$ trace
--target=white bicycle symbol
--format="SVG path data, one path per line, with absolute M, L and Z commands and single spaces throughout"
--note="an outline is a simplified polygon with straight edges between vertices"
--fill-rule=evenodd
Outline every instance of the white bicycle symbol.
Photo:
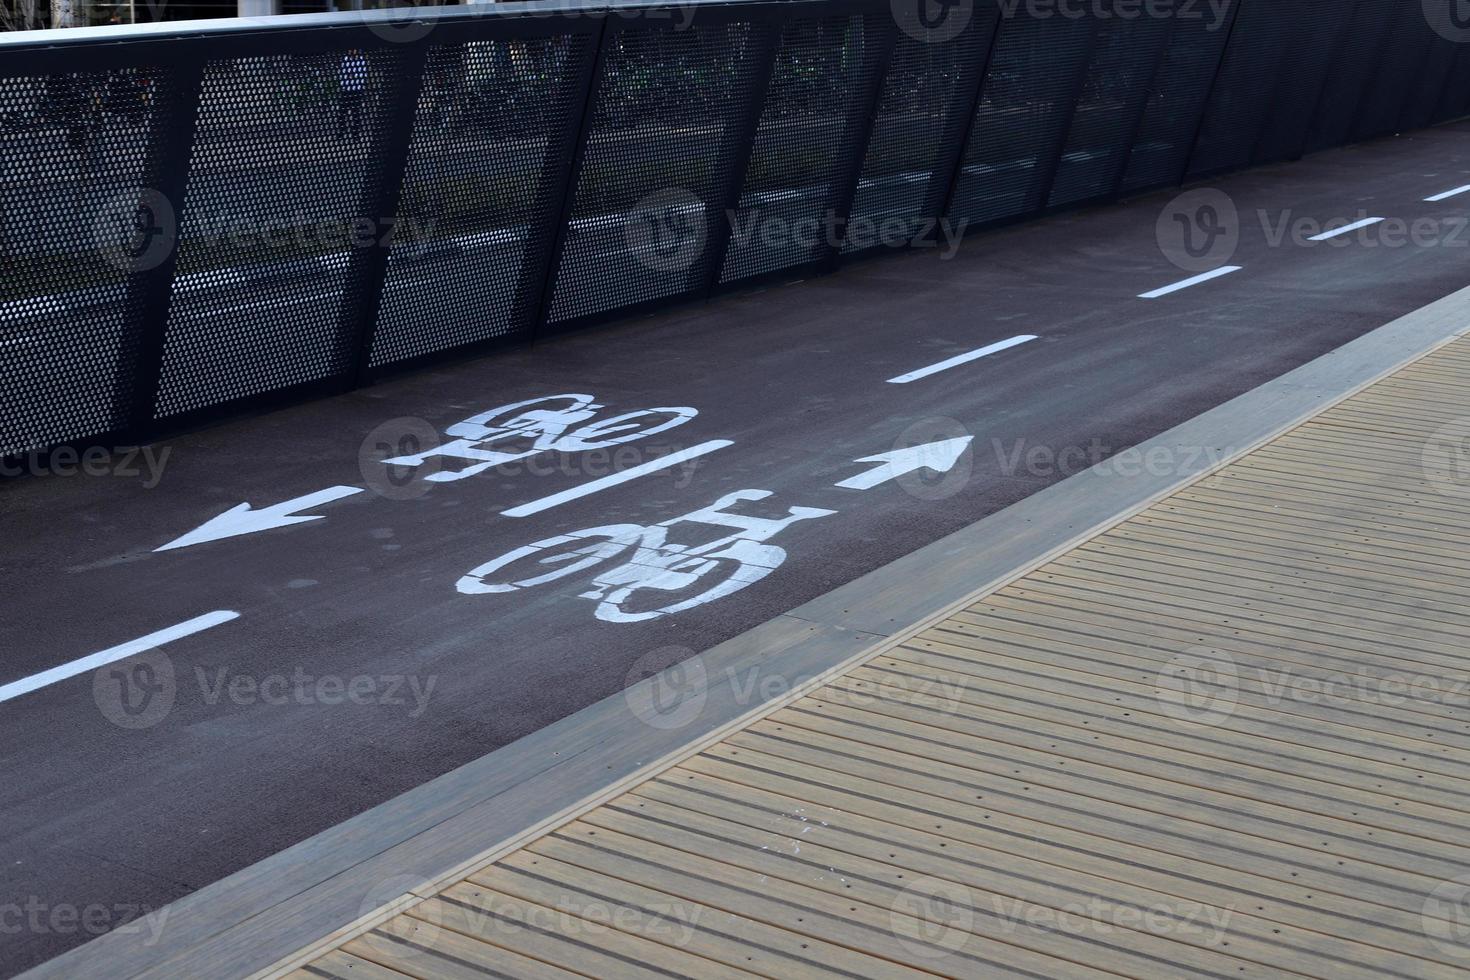
M 548 451 L 572 453 L 611 447 L 654 435 L 683 424 L 699 414 L 691 407 L 658 407 L 630 412 L 586 424 L 604 406 L 594 403 L 592 395 L 566 394 L 537 398 L 501 406 L 450 426 L 445 432 L 457 439 L 418 453 L 382 460 L 385 466 L 419 466 L 432 457 L 450 457 L 474 463 L 464 469 L 431 473 L 424 478 L 431 482 L 449 482 L 464 479 L 492 467 Z M 491 445 L 506 444 L 514 440 L 530 441 L 528 446 L 514 452 L 492 449 Z
M 792 507 L 785 518 L 771 519 L 729 513 L 726 509 L 739 502 L 763 500 L 773 495 L 771 491 L 748 489 L 727 494 L 708 507 L 654 525 L 620 524 L 584 529 L 522 546 L 469 572 L 457 582 L 458 591 L 465 594 L 501 593 L 539 586 L 622 560 L 598 573 L 583 598 L 597 600 L 596 618 L 610 622 L 639 622 L 682 612 L 744 589 L 773 572 L 788 556 L 783 548 L 763 543 L 795 522 L 832 515 L 835 511 L 805 507 Z M 734 533 L 695 547 L 666 541 L 669 528 L 684 523 L 699 523 L 736 529 Z M 667 602 L 668 593 L 679 593 L 700 585 L 707 587 L 696 595 L 653 608 L 638 608 L 650 602 Z M 643 589 L 664 593 L 639 604 L 632 599 Z

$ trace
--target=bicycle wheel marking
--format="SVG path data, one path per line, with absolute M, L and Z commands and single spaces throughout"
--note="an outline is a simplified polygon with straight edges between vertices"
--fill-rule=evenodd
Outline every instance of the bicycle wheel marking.
M 498 466 L 550 452 L 575 453 L 615 447 L 662 433 L 693 420 L 699 411 L 687 406 L 641 409 L 602 419 L 595 418 L 603 407 L 589 394 L 561 394 L 530 399 L 496 407 L 446 428 L 446 434 L 457 438 L 420 451 L 381 460 L 382 465 L 393 467 L 418 467 L 433 459 L 438 465 L 454 459 L 472 464 L 458 470 L 441 470 L 422 478 L 429 483 L 457 482 Z M 522 448 L 510 450 L 509 445 L 530 442 Z
M 594 570 L 589 589 L 578 596 L 598 602 L 594 615 L 603 622 L 642 622 L 687 611 L 744 589 L 778 569 L 788 556 L 783 548 L 764 543 L 796 522 L 830 516 L 837 511 L 807 507 L 790 507 L 783 518 L 750 516 L 730 509 L 738 504 L 768 499 L 773 491 L 749 489 L 726 494 L 708 506 L 650 526 L 625 524 L 585 529 L 517 548 L 468 572 L 455 586 L 463 594 L 500 593 L 535 587 Z M 730 535 L 693 547 L 668 540 L 669 530 L 687 523 L 732 528 Z

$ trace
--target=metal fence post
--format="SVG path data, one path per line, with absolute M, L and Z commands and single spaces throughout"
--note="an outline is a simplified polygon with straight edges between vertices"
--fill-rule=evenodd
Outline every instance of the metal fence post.
M 421 38 L 403 51 L 393 83 L 384 88 L 389 108 L 382 118 L 383 130 L 378 139 L 380 167 L 364 195 L 360 218 L 372 239 L 365 243 L 355 241 L 359 228 L 350 229 L 354 236 L 346 281 L 349 301 L 342 306 L 342 335 L 351 342 L 351 357 L 342 380 L 347 391 L 367 383 L 390 254 L 398 231 L 396 224 L 429 47 Z
M 1186 179 L 1207 119 L 1213 97 L 1228 59 L 1235 36 L 1235 27 L 1239 20 L 1239 12 L 1243 4 L 1251 0 L 1235 0 L 1231 7 L 1225 40 L 1221 46 L 1219 58 L 1204 97 L 1201 101 L 1199 113 L 1194 125 L 1188 151 L 1182 157 L 1179 175 L 1174 184 L 1182 185 Z
M 1393 37 L 1393 14 L 1399 11 L 1393 10 L 1390 14 L 1378 39 L 1373 56 L 1363 64 L 1364 74 L 1357 101 L 1344 139 L 1341 145 L 1349 145 L 1361 138 L 1359 134 L 1365 108 L 1372 93 L 1390 50 Z
M 979 56 L 968 70 L 973 75 L 962 75 L 956 94 L 956 110 L 950 118 L 945 137 L 946 157 L 936 168 L 931 182 L 930 201 L 926 214 L 937 222 L 945 219 L 951 207 L 961 179 L 965 156 L 984 92 L 983 86 L 1000 37 L 1005 15 L 998 9 L 997 14 L 988 20 L 989 30 L 979 49 Z
M 1300 159 L 1305 153 L 1332 75 L 1332 66 L 1338 63 L 1347 44 L 1351 30 L 1352 20 L 1358 6 L 1364 0 L 1355 0 L 1344 14 L 1344 20 L 1335 38 L 1314 97 L 1301 125 L 1301 141 L 1295 147 L 1290 160 Z M 1252 161 L 1256 158 L 1253 152 Z
M 731 160 L 727 183 L 720 200 L 713 203 L 718 207 L 706 246 L 707 280 L 704 290 L 706 297 L 711 296 L 718 287 L 749 163 L 752 156 L 761 118 L 773 78 L 780 41 L 783 21 L 774 18 L 770 21 L 752 21 L 751 56 L 755 66 L 748 107 L 738 126 L 728 127 L 721 145 L 721 158 Z
M 150 141 L 146 170 L 149 182 L 145 191 L 153 200 L 140 200 L 138 218 L 148 229 L 163 227 L 169 238 L 169 247 L 155 266 L 134 270 L 129 281 L 130 304 L 138 309 L 139 344 L 130 363 L 119 363 L 115 388 L 118 400 L 116 417 L 121 421 L 123 440 L 139 444 L 150 442 L 156 430 L 155 409 L 160 388 L 172 289 L 180 252 L 190 163 L 197 131 L 198 111 L 205 72 L 205 40 L 187 44 L 174 43 L 179 53 L 170 55 L 172 82 L 164 91 L 157 136 Z
M 1033 213 L 1047 208 L 1066 147 L 1072 124 L 1089 75 L 1093 56 L 1097 50 L 1099 36 L 1103 28 L 1103 22 L 1095 16 L 1089 20 L 1091 29 L 1087 39 L 1085 52 L 1079 63 L 1071 89 L 1070 97 L 1064 106 L 1053 152 L 1049 154 L 1044 170 L 1038 180 L 1031 199 L 1027 201 L 1024 213 Z
M 829 202 L 829 213 L 825 228 L 831 232 L 830 240 L 824 242 L 821 260 L 824 271 L 831 271 L 839 265 L 841 258 L 841 246 L 846 237 L 846 230 L 879 111 L 881 99 L 898 39 L 898 26 L 891 17 L 878 22 L 876 48 L 872 76 L 864 91 L 857 93 L 847 115 L 841 144 L 847 154 L 833 179 L 834 193 Z M 873 20 L 866 17 L 862 20 L 865 35 L 874 27 Z
M 518 290 L 519 299 L 530 312 L 529 336 L 532 343 L 542 336 L 551 316 L 557 277 L 567 238 L 585 146 L 590 134 L 596 95 L 606 61 L 605 50 L 618 35 L 607 27 L 608 17 L 604 16 L 592 38 L 590 48 L 581 65 L 575 91 L 579 93 L 578 110 L 572 113 L 560 139 L 549 142 L 543 161 L 542 178 L 555 188 L 547 214 L 552 225 L 547 231 L 546 244 L 533 260 L 529 255 Z M 528 235 L 535 235 L 535 229 L 528 229 Z
M 1158 49 L 1155 53 L 1148 79 L 1142 89 L 1139 101 L 1120 151 L 1120 161 L 1108 195 L 1109 199 L 1116 199 L 1120 195 L 1134 147 L 1145 121 L 1153 90 L 1173 45 L 1180 18 L 1176 15 L 1170 21 L 1163 35 Z
M 1452 117 L 1455 109 L 1447 109 L 1445 105 L 1450 95 L 1459 65 L 1462 59 L 1470 58 L 1470 45 L 1463 43 L 1449 42 L 1455 44 L 1455 50 L 1444 80 L 1439 90 L 1437 99 L 1431 113 L 1430 125 L 1440 124 Z
M 1414 103 L 1414 98 L 1418 93 L 1419 86 L 1416 79 L 1411 79 L 1406 86 L 1394 119 L 1394 123 L 1388 132 L 1399 132 L 1405 128 L 1406 117 Z M 1415 60 L 1422 66 L 1421 70 L 1426 71 L 1432 63 L 1436 33 L 1426 19 L 1416 20 L 1412 23 L 1423 23 L 1423 35 Z M 1417 13 L 1418 18 L 1424 18 L 1423 14 L 1415 3 L 1411 17 Z

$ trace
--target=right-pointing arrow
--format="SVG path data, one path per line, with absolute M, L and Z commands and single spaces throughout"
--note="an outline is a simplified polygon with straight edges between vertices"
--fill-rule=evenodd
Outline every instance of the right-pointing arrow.
M 869 462 L 882 464 L 877 467 L 835 485 L 842 488 L 866 490 L 920 469 L 941 473 L 951 470 L 972 441 L 972 435 L 877 454 L 856 460 L 860 463 Z

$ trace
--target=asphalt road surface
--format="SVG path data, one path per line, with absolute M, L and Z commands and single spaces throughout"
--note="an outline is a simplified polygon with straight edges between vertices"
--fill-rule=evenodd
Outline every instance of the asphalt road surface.
M 115 475 L 24 477 L 0 483 L 0 579 L 6 637 L 0 667 L 0 973 L 13 974 L 619 690 L 653 669 L 718 643 L 1465 285 L 1470 275 L 1470 191 L 1430 203 L 1426 198 L 1470 184 L 1470 125 L 1463 124 L 1223 179 L 1171 208 L 1172 192 L 972 238 L 955 256 L 923 251 L 855 263 L 836 275 L 612 326 L 175 439 L 142 458 L 117 457 Z M 300 512 L 320 519 L 159 550 L 246 501 L 258 510 L 306 497 Z M 876 453 L 968 438 L 951 469 L 884 480 Z M 488 419 L 468 449 L 414 466 L 382 462 L 430 448 L 450 427 L 501 406 L 562 395 L 591 396 L 542 402 Z M 1392 219 L 1314 243 L 1307 237 L 1373 216 Z M 926 375 L 923 369 L 1010 339 L 1013 345 Z M 1239 269 L 1147 300 L 1139 295 L 1232 266 Z M 594 481 L 654 468 L 671 452 L 684 462 L 607 485 Z M 155 651 L 95 669 L 99 660 L 160 643 Z M 540 419 L 541 432 L 503 431 L 513 418 Z M 921 458 L 943 470 L 952 460 L 942 447 Z M 1197 257 L 1168 244 L 1189 230 Z

